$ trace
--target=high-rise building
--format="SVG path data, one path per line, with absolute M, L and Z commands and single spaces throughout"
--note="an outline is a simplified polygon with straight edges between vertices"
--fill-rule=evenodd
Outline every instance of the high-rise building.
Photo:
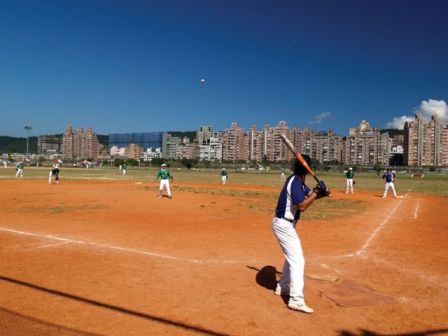
M 168 133 L 164 133 L 164 147 L 163 156 L 164 158 L 173 160 L 186 158 L 187 159 L 194 159 L 198 156 L 198 152 L 197 147 L 195 143 L 191 143 L 187 137 L 182 138 L 177 136 L 174 136 Z
M 38 150 L 38 154 L 56 153 L 60 153 L 62 152 L 62 148 L 63 138 L 61 135 L 57 135 L 47 134 L 48 135 L 44 135 L 38 136 L 38 144 L 37 142 Z
M 199 160 L 204 161 L 218 161 L 218 162 L 222 160 L 222 133 L 214 130 L 212 126 L 201 126 L 197 132 L 196 137 L 198 148 L 197 152 Z
M 389 164 L 389 154 L 391 145 L 391 141 L 388 133 L 381 134 L 378 128 L 371 128 L 368 122 L 364 120 L 362 120 L 358 128 L 350 128 L 349 133 L 345 141 L 344 158 L 344 164 L 349 165 L 371 165 L 380 164 L 386 166 Z
M 246 161 L 245 143 L 244 130 L 235 122 L 233 122 L 230 128 L 224 130 L 223 135 L 223 145 L 222 149 L 223 155 L 223 161 L 235 162 L 238 161 Z
M 144 150 L 143 147 L 142 147 L 137 144 L 134 144 L 132 143 L 128 145 L 125 150 L 125 154 L 126 158 L 133 159 L 139 161 L 140 159 L 143 155 Z
M 310 157 L 316 160 L 321 163 L 340 162 L 342 161 L 342 151 L 343 143 L 342 136 L 336 135 L 333 130 L 315 132 L 311 145 L 311 152 Z
M 289 138 L 289 129 L 285 121 L 279 121 L 275 127 L 271 127 L 268 125 L 264 125 L 264 147 L 263 156 L 269 161 L 276 162 L 285 161 L 289 161 L 293 158 L 293 154 L 287 149 L 280 137 L 281 133 Z
M 404 130 L 404 164 L 410 166 L 433 166 L 435 167 L 448 165 L 448 128 L 447 124 L 442 123 L 436 115 L 432 116 L 431 120 L 427 121 L 421 114 L 417 114 L 414 120 L 405 123 Z
M 256 130 L 256 125 L 253 125 L 245 136 L 245 145 L 246 153 L 245 155 L 248 160 L 253 161 L 260 162 L 263 160 L 264 150 L 264 131 L 260 131 Z
M 210 142 L 210 138 L 215 137 L 216 137 L 216 133 L 213 128 L 212 126 L 201 126 L 197 132 L 196 133 L 196 138 L 199 145 L 202 145 L 207 144 Z
M 83 129 L 79 128 L 75 130 L 70 126 L 68 126 L 63 136 L 63 146 L 62 144 L 63 155 L 65 159 L 97 159 L 99 152 L 100 145 L 97 136 L 93 131 L 92 128 Z

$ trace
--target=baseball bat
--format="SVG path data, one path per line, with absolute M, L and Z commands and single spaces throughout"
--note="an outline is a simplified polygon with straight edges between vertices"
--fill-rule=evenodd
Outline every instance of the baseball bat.
M 281 134 L 279 135 L 281 139 L 287 147 L 294 155 L 297 160 L 303 165 L 308 172 L 317 182 L 318 183 L 320 183 L 320 181 L 314 172 L 311 168 L 307 163 L 299 151 L 296 151 L 291 143 L 287 138 L 285 135 Z

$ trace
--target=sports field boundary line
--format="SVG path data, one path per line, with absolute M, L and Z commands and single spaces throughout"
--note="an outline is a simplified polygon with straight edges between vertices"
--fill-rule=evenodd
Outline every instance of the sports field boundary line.
M 56 236 L 48 234 L 41 234 L 23 231 L 18 230 L 9 228 L 0 227 L 0 231 L 4 232 L 18 235 L 35 237 L 47 239 L 67 243 L 78 244 L 92 246 L 98 248 L 105 248 L 129 253 L 133 253 L 158 258 L 174 260 L 183 262 L 187 262 L 195 264 L 202 264 L 205 262 L 198 259 L 184 258 L 142 250 L 111 245 L 80 240 Z

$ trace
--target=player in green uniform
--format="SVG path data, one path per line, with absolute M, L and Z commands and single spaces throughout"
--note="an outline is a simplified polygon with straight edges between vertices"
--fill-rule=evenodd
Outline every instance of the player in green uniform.
M 157 175 L 157 180 L 161 179 L 160 180 L 159 193 L 160 193 L 158 197 L 160 198 L 163 197 L 163 187 L 166 187 L 168 196 L 171 200 L 172 197 L 170 189 L 170 185 L 169 181 L 170 179 L 172 180 L 173 178 L 170 173 L 170 172 L 167 168 L 166 164 L 162 164 L 160 169 Z
M 24 165 L 23 161 L 21 161 L 16 164 L 16 178 L 20 177 L 19 176 L 23 178 L 23 171 Z
M 228 174 L 225 168 L 222 168 L 221 173 L 221 180 L 223 185 L 225 185 L 228 177 Z
M 346 192 L 344 193 L 349 193 L 349 191 L 352 193 L 354 193 L 354 173 L 352 167 L 350 167 L 346 172 Z

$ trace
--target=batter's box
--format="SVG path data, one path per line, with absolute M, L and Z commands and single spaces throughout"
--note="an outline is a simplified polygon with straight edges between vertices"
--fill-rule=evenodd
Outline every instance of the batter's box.
M 327 297 L 337 305 L 341 307 L 367 306 L 381 304 L 394 304 L 398 302 L 395 299 L 379 292 L 367 285 L 356 282 L 352 280 L 344 280 L 339 284 L 333 284 L 321 289 L 320 292 Z

